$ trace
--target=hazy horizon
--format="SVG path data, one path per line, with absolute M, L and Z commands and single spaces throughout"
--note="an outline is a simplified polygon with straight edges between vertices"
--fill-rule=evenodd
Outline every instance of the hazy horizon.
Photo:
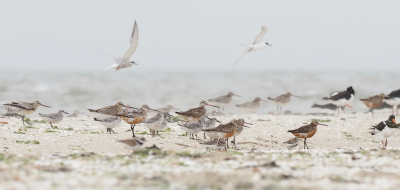
M 399 17 L 400 2 L 396 1 L 377 2 L 373 1 L 336 1 L 332 2 L 320 1 L 252 1 L 251 3 L 243 1 L 207 1 L 195 2 L 173 1 L 120 1 L 116 2 L 106 1 L 82 1 L 78 3 L 45 1 L 37 2 L 15 1 L 3 1 L 0 10 L 2 33 L 0 40 L 1 46 L 0 71 L 25 73 L 32 72 L 44 72 L 61 73 L 66 72 L 89 73 L 103 73 L 108 72 L 116 74 L 128 73 L 177 72 L 215 71 L 220 72 L 337 72 L 356 72 L 367 73 L 382 72 L 395 73 L 400 67 L 400 46 L 400 24 L 396 24 Z M 140 65 L 118 71 L 104 71 L 101 69 L 114 63 L 111 57 L 96 51 L 95 48 L 123 56 L 128 47 L 134 21 L 138 21 L 139 33 L 139 44 L 137 50 L 131 59 Z M 263 25 L 269 28 L 263 40 L 273 45 L 260 51 L 249 53 L 243 57 L 236 67 L 231 66 L 242 50 L 241 44 L 251 44 Z

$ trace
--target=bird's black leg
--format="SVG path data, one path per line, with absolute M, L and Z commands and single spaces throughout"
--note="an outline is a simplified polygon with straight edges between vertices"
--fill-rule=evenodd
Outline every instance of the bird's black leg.
M 25 121 L 24 120 L 25 116 L 24 115 L 22 116 L 23 126 L 25 126 Z
M 385 146 L 386 148 L 387 146 L 387 139 L 386 137 Z
M 236 150 L 236 146 L 235 137 L 234 135 L 233 145 L 234 143 L 234 147 Z
M 226 137 L 227 148 L 230 148 L 229 145 L 228 137 L 227 139 Z
M 131 129 L 133 136 L 134 139 L 136 137 L 134 133 L 134 130 L 135 124 L 133 124 L 131 125 Z
M 110 131 L 115 134 L 115 130 L 114 132 L 112 128 L 110 128 Z
M 51 128 L 53 128 L 52 124 L 53 123 L 49 122 L 51 126 Z
M 307 148 L 308 150 L 309 148 L 306 142 L 306 138 L 304 141 L 305 145 Z
M 204 139 L 206 139 L 206 136 L 204 131 L 203 136 L 204 134 Z

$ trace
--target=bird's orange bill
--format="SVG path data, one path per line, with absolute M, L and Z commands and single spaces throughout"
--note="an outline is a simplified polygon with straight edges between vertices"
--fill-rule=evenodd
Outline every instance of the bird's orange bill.
M 45 107 L 51 108 L 52 107 L 44 105 L 42 104 L 38 104 Z
M 396 124 L 397 124 L 395 120 L 396 119 L 392 119 L 392 122 Z
M 350 105 L 347 104 L 345 105 L 351 108 L 354 108 Z
M 206 104 L 206 105 L 215 107 L 219 108 L 221 107 L 209 104 Z

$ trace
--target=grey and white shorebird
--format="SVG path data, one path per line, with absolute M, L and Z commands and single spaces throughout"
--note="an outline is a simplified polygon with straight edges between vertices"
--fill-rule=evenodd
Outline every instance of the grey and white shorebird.
M 266 42 L 261 41 L 263 40 L 263 36 L 267 33 L 267 27 L 265 26 L 264 25 L 261 29 L 261 31 L 256 37 L 252 45 L 241 45 L 244 46 L 242 53 L 237 59 L 234 65 L 236 65 L 239 61 L 246 53 L 251 52 L 257 51 L 265 48 L 268 46 L 273 46 Z
M 349 105 L 354 99 L 355 92 L 351 85 L 350 87 L 347 88 L 346 91 L 339 92 L 335 92 L 330 94 L 330 97 L 324 97 L 323 100 L 329 100 L 329 101 L 337 106 L 338 106 L 338 114 L 339 112 L 340 108 L 344 106 L 347 106 L 351 108 L 353 107 Z M 342 111 L 344 112 L 344 108 Z
M 100 123 L 107 129 L 107 133 L 112 133 L 116 134 L 115 133 L 112 128 L 113 128 L 117 127 L 121 125 L 121 119 L 119 117 L 115 116 L 110 116 L 112 117 L 107 117 L 102 119 L 94 118 L 94 120 L 99 122 Z
M 63 110 L 59 110 L 57 113 L 45 114 L 39 113 L 40 116 L 46 121 L 50 123 L 51 127 L 52 129 L 53 127 L 52 123 L 53 124 L 58 123 L 62 121 L 63 119 L 63 113 L 68 114 L 68 113 Z
M 184 131 L 188 133 L 190 136 L 190 138 L 194 139 L 194 135 L 196 135 L 196 140 L 197 138 L 197 134 L 201 132 L 204 127 L 207 117 L 208 116 L 204 115 L 198 120 L 200 121 L 195 122 L 191 122 L 184 124 L 179 124 L 180 128 Z
M 398 111 L 400 104 L 400 89 L 393 91 L 385 97 L 384 101 L 388 104 L 392 106 L 392 114 L 394 114 L 394 112 L 395 106 L 397 108 L 396 115 L 400 114 L 398 112 Z
M 299 142 L 299 136 L 298 138 L 297 136 L 287 141 L 283 142 L 283 143 L 288 149 L 289 150 L 297 146 Z
M 215 118 L 209 118 L 207 115 L 207 121 L 206 121 L 204 126 L 203 129 L 209 129 L 214 128 L 217 122 L 220 123 L 221 123 L 220 121 Z M 204 132 L 204 139 L 206 139 L 206 133 L 208 132 Z
M 121 114 L 123 110 L 122 109 L 123 107 L 128 108 L 135 108 L 133 107 L 127 106 L 125 105 L 121 102 L 117 102 L 115 105 L 111 106 L 109 106 L 102 108 L 94 110 L 95 109 L 88 109 L 96 118 L 101 119 L 106 118 L 110 116 L 116 116 L 117 114 Z
M 170 118 L 173 116 L 166 112 L 163 112 L 163 121 L 161 125 L 157 126 L 154 128 L 153 129 L 153 134 L 156 135 L 156 134 L 160 136 L 161 135 L 157 132 L 164 130 L 166 128 Z
M 277 105 L 277 109 L 278 113 L 282 113 L 282 106 L 283 106 L 289 103 L 291 99 L 291 96 L 298 97 L 300 97 L 295 95 L 294 95 L 289 92 L 286 93 L 274 98 L 268 97 L 268 100 L 270 100 L 276 104 Z
M 150 118 L 144 120 L 141 124 L 146 127 L 150 129 L 150 133 L 153 137 L 154 136 L 156 131 L 155 130 L 161 125 L 162 125 L 165 120 L 164 117 L 164 113 L 170 115 L 166 112 L 163 113 L 159 112 L 156 115 Z
M 231 101 L 232 100 L 232 96 L 242 97 L 231 92 L 227 92 L 229 93 L 226 95 L 221 96 L 213 99 L 209 99 L 208 101 L 213 104 L 222 108 L 223 113 L 224 111 L 224 107 L 228 105 Z
M 200 103 L 199 107 L 190 109 L 186 111 L 176 112 L 175 113 L 179 115 L 181 118 L 187 122 L 196 122 L 204 115 L 206 115 L 207 111 L 208 110 L 204 107 L 207 106 L 211 106 L 219 108 L 218 106 L 215 106 L 207 103 L 206 101 L 202 100 Z
M 237 124 L 237 127 L 234 137 L 233 141 L 231 143 L 235 144 L 234 145 L 235 150 L 236 148 L 236 140 L 235 140 L 237 136 L 239 136 L 242 132 L 244 128 L 244 127 L 251 128 L 249 127 L 244 125 L 244 124 L 253 125 L 253 124 L 245 122 L 244 119 L 241 118 L 237 120 L 239 124 L 238 126 Z
M 75 110 L 73 113 L 66 116 L 68 118 L 78 117 L 80 115 L 78 114 L 83 114 L 85 113 L 81 113 L 79 110 Z
M 138 151 L 142 149 L 142 146 L 146 140 L 144 139 L 146 138 L 140 137 L 141 138 L 130 139 L 120 140 L 116 141 L 122 144 L 128 149 L 132 150 L 134 152 Z
M 225 149 L 226 145 L 227 144 L 223 141 L 217 140 L 219 139 L 214 138 L 214 139 L 209 141 L 200 143 L 200 145 L 204 147 L 205 149 L 206 147 L 206 151 L 211 152 L 210 149 L 218 150 L 222 150 Z
M 130 60 L 130 58 L 136 50 L 138 45 L 139 39 L 139 35 L 137 23 L 135 20 L 133 31 L 131 35 L 130 43 L 130 47 L 129 48 L 121 59 L 120 57 L 114 55 L 113 58 L 117 62 L 109 67 L 105 68 L 105 70 L 108 69 L 114 69 L 117 71 L 120 69 L 131 67 L 132 65 L 136 65 L 138 64 Z
M 244 103 L 242 104 L 237 104 L 236 106 L 242 110 L 243 111 L 247 113 L 254 113 L 259 109 L 260 105 L 260 101 L 269 102 L 267 101 L 266 101 L 258 97 L 253 100 L 254 101 Z
M 17 114 L 22 115 L 23 126 L 25 126 L 25 119 L 24 121 L 25 116 L 33 113 L 37 110 L 38 106 L 42 106 L 50 108 L 51 107 L 42 104 L 38 101 L 31 103 L 20 101 L 18 102 L 13 102 L 4 104 L 2 104 L 7 106 L 6 108 L 7 112 L 12 114 L 13 113 Z M 28 123 L 29 124 L 31 125 L 32 124 Z

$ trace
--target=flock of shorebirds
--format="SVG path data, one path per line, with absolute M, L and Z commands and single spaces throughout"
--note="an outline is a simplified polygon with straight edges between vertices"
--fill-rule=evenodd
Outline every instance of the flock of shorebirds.
M 193 139 L 202 132 L 205 140 L 207 135 L 212 141 L 199 143 L 209 151 L 211 149 L 225 149 L 229 148 L 229 138 L 233 137 L 233 147 L 236 148 L 236 137 L 240 135 L 245 127 L 253 124 L 246 122 L 243 118 L 233 119 L 228 123 L 216 125 L 221 122 L 214 118 L 208 117 L 206 106 L 211 106 L 224 109 L 231 101 L 233 96 L 240 96 L 230 92 L 228 94 L 214 99 L 209 99 L 208 102 L 202 100 L 198 107 L 189 109 L 186 111 L 178 111 L 174 112 L 180 117 L 174 117 L 170 113 L 173 109 L 178 110 L 171 106 L 154 110 L 145 104 L 138 108 L 125 105 L 119 102 L 114 105 L 98 109 L 88 109 L 94 116 L 94 120 L 100 123 L 106 128 L 108 133 L 114 133 L 113 128 L 120 126 L 122 120 L 131 125 L 130 129 L 133 139 L 119 141 L 134 151 L 140 149 L 145 139 L 136 137 L 134 129 L 137 124 L 141 124 L 149 129 L 152 136 L 159 135 L 158 132 L 166 129 L 168 123 L 174 120 L 178 122 L 182 121 L 177 125 Z M 304 139 L 304 149 L 308 147 L 306 140 L 314 136 L 317 131 L 317 125 L 325 125 L 313 120 L 309 125 L 303 126 L 297 129 L 289 130 L 295 137 L 283 143 L 289 149 L 298 145 L 300 138 Z M 371 128 L 371 135 L 379 134 L 382 136 L 382 148 L 387 147 L 387 139 L 395 134 L 399 128 L 400 124 L 396 124 L 395 116 L 391 115 L 387 121 L 380 122 L 379 124 Z M 49 107 L 37 101 L 32 103 L 24 102 L 13 102 L 4 104 L 8 113 L 21 115 L 24 127 L 26 122 L 25 116 L 34 113 L 39 106 Z M 384 101 L 393 107 L 400 105 L 400 89 L 385 95 L 382 94 L 365 99 L 361 99 L 365 105 L 371 108 L 375 108 L 381 105 Z M 352 87 L 348 87 L 345 91 L 331 93 L 329 97 L 324 97 L 323 100 L 329 100 L 338 110 L 342 109 L 344 112 L 344 106 L 348 106 L 353 101 L 355 92 Z M 46 114 L 39 113 L 39 115 L 53 127 L 53 124 L 63 121 L 63 114 L 69 114 L 63 110 L 61 110 L 56 113 Z M 235 105 L 239 108 L 248 113 L 254 113 L 260 106 L 260 101 L 266 101 L 257 97 L 253 101 Z M 294 95 L 289 92 L 275 98 L 267 98 L 276 104 L 278 112 L 282 112 L 282 107 L 290 102 L 290 97 Z M 149 110 L 155 112 L 154 116 L 147 118 Z M 69 116 L 77 116 L 80 112 L 75 112 Z M 385 143 L 383 139 L 386 139 Z

